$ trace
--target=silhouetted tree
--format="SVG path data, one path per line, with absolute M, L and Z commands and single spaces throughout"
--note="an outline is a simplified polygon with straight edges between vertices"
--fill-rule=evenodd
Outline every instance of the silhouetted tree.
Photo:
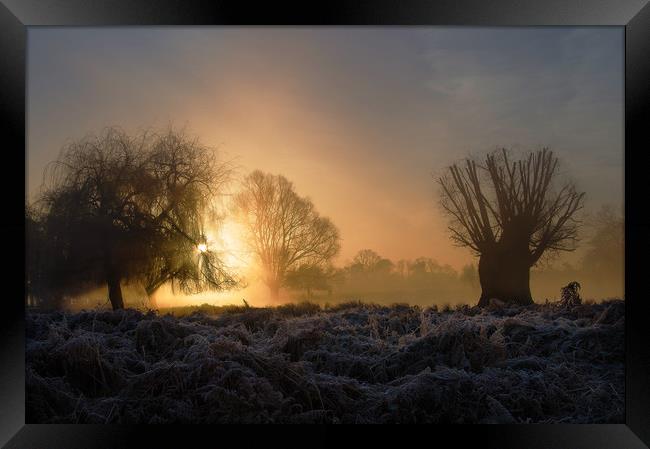
M 362 249 L 355 255 L 350 263 L 344 267 L 344 271 L 349 279 L 355 279 L 359 281 L 363 280 L 368 281 L 377 280 L 381 279 L 385 281 L 395 274 L 394 272 L 395 264 L 389 259 L 382 257 L 372 249 Z
M 339 232 L 333 223 L 327 218 L 319 216 L 312 202 L 307 198 L 301 197 L 294 191 L 293 184 L 283 176 L 267 174 L 258 170 L 253 172 L 245 178 L 241 192 L 235 196 L 234 205 L 250 235 L 250 242 L 252 249 L 259 258 L 265 273 L 265 282 L 270 290 L 272 298 L 277 299 L 281 287 L 285 284 L 287 271 L 298 269 L 299 265 L 322 266 L 331 260 L 339 251 Z
M 354 257 L 351 263 L 345 268 L 352 274 L 358 274 L 363 273 L 367 275 L 374 274 L 388 274 L 394 269 L 394 263 L 389 259 L 383 258 L 373 250 L 369 249 L 362 249 Z
M 386 258 L 383 258 L 375 264 L 374 268 L 374 272 L 384 274 L 388 274 L 392 272 L 394 268 L 394 264 L 391 260 Z
M 96 136 L 89 136 L 65 147 L 58 160 L 49 166 L 43 192 L 39 202 L 43 233 L 48 242 L 46 257 L 51 258 L 59 268 L 46 272 L 46 277 L 58 277 L 69 286 L 85 282 L 104 283 L 108 286 L 109 299 L 114 309 L 124 308 L 121 281 L 140 281 L 150 296 L 164 283 L 171 282 L 173 287 L 188 293 L 209 289 L 220 289 L 235 283 L 215 253 L 205 246 L 205 225 L 216 195 L 228 176 L 227 166 L 218 162 L 213 151 L 181 133 L 170 130 L 162 134 L 147 133 L 131 136 L 116 128 L 111 128 Z
M 355 256 L 352 261 L 352 266 L 358 266 L 361 271 L 367 271 L 365 272 L 373 271 L 375 267 L 382 259 L 376 252 L 370 249 L 363 249 L 358 252 Z
M 486 305 L 490 298 L 498 298 L 504 301 L 526 304 L 532 303 L 529 281 L 531 269 L 547 251 L 569 251 L 574 250 L 579 223 L 576 219 L 576 212 L 583 207 L 584 193 L 577 192 L 573 183 L 566 182 L 556 190 L 554 183 L 558 174 L 559 161 L 552 151 L 545 149 L 531 153 L 521 160 L 511 161 L 507 151 L 503 149 L 486 155 L 485 165 L 479 165 L 475 160 L 467 159 L 461 163 L 452 165 L 438 181 L 441 188 L 441 206 L 451 218 L 450 231 L 457 244 L 471 248 L 479 257 L 478 271 L 482 292 L 478 305 Z
M 419 257 L 414 260 L 408 262 L 409 270 L 411 276 L 434 275 L 440 275 L 452 277 L 458 277 L 456 272 L 449 264 L 441 265 L 434 259 L 427 257 Z
M 403 278 L 407 278 L 410 274 L 409 261 L 405 259 L 401 259 L 396 262 L 395 266 L 395 270 L 398 275 Z
M 312 294 L 314 290 L 326 290 L 330 296 L 332 291 L 331 282 L 334 275 L 334 269 L 330 266 L 326 266 L 303 264 L 296 269 L 288 271 L 285 277 L 286 286 L 294 289 L 305 290 L 308 299 L 312 299 Z

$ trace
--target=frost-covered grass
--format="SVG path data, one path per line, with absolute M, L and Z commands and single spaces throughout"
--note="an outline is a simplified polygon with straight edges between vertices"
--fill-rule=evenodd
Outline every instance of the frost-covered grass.
M 624 422 L 624 377 L 623 360 L 624 302 L 615 300 L 563 310 L 552 305 L 486 310 L 464 307 L 443 311 L 400 305 L 388 307 L 354 303 L 325 308 L 312 304 L 289 305 L 276 308 L 234 307 L 218 311 L 203 310 L 183 316 L 144 314 L 138 311 L 30 312 L 27 317 L 27 422 L 119 423 L 338 422 L 363 423 L 449 422 L 460 423 L 561 422 L 584 423 Z

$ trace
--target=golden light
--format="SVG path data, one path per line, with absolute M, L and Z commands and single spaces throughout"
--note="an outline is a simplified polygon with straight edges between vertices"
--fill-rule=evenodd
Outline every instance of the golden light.
M 251 257 L 244 239 L 244 232 L 239 224 L 231 220 L 226 220 L 221 226 L 217 234 L 217 243 L 223 250 L 221 256 L 226 264 L 231 268 L 242 269 L 248 269 L 251 263 Z
M 203 242 L 196 245 L 198 255 L 210 251 L 225 264 L 227 270 L 246 279 L 255 279 L 257 266 L 246 242 L 246 233 L 242 225 L 231 219 L 228 219 L 213 228 L 205 230 L 202 236 Z M 248 286 L 243 290 L 239 289 L 219 291 L 205 291 L 200 293 L 187 295 L 173 292 L 168 286 L 165 290 L 160 290 L 155 297 L 159 307 L 166 307 L 184 305 L 194 305 L 206 303 L 217 305 L 232 304 L 242 304 L 242 298 L 246 298 L 249 302 L 252 298 L 266 296 L 266 286 L 256 283 Z M 204 262 L 200 259 L 199 264 Z

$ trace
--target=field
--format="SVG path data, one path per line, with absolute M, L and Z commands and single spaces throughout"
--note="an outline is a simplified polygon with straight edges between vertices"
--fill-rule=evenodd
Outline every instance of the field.
M 612 300 L 597 304 L 580 305 L 568 310 L 552 304 L 484 310 L 467 306 L 444 310 L 404 305 L 382 306 L 354 303 L 325 307 L 307 303 L 268 308 L 233 307 L 174 310 L 175 315 L 140 311 L 28 312 L 27 317 L 26 371 L 27 423 L 535 423 L 624 423 L 624 301 Z

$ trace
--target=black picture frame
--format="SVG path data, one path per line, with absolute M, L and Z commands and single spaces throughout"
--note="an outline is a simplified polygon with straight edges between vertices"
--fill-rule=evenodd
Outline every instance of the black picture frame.
M 286 3 L 282 2 L 149 0 L 2 0 L 0 7 L 0 103 L 4 175 L 1 179 L 4 197 L 0 227 L 5 238 L 5 287 L 0 330 L 2 345 L 0 352 L 0 444 L 7 448 L 170 447 L 216 446 L 222 444 L 267 444 L 274 443 L 304 445 L 331 443 L 343 437 L 336 428 L 322 427 L 287 430 L 270 425 L 257 431 L 195 426 L 180 429 L 176 426 L 25 425 L 24 302 L 18 280 L 24 261 L 24 196 L 20 199 L 20 177 L 27 174 L 17 168 L 26 162 L 26 70 L 27 26 L 200 25 L 457 25 L 478 26 L 621 26 L 625 28 L 625 124 L 626 340 L 626 421 L 619 425 L 563 425 L 439 426 L 402 429 L 375 426 L 356 438 L 344 437 L 352 444 L 441 444 L 445 439 L 457 445 L 508 448 L 640 448 L 650 446 L 650 351 L 648 325 L 648 300 L 644 294 L 646 265 L 643 261 L 650 246 L 650 213 L 644 196 L 650 150 L 648 100 L 650 96 L 650 6 L 646 0 L 502 0 L 498 1 L 472 0 L 371 0 Z

